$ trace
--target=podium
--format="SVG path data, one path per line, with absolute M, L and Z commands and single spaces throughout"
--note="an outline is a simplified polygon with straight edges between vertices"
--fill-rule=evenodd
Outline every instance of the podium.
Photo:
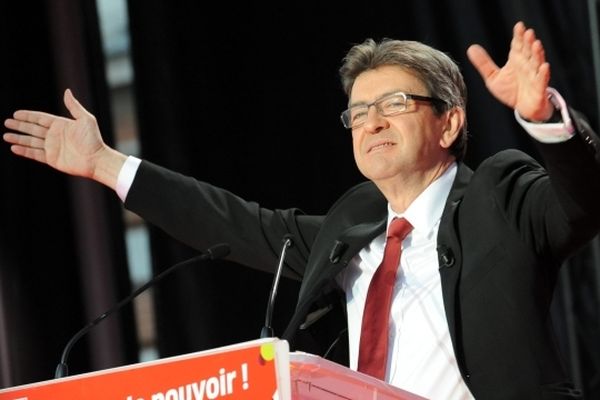
M 418 400 L 423 398 L 387 384 L 377 379 L 308 353 L 290 352 L 287 341 L 274 338 L 266 338 L 199 352 L 35 383 L 0 390 L 0 400 L 222 400 L 327 400 L 350 399 L 397 400 Z

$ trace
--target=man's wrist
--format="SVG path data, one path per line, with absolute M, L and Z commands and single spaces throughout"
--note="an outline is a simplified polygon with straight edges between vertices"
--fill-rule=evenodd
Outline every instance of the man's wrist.
M 568 110 L 566 103 L 560 94 L 554 88 L 547 88 L 549 99 L 555 110 L 549 120 L 542 122 L 534 122 L 525 120 L 514 110 L 515 117 L 519 123 L 532 137 L 541 142 L 548 143 L 556 143 L 565 141 L 569 139 L 573 136 L 575 131 Z
M 554 123 L 559 123 L 563 121 L 561 110 L 561 106 L 554 95 L 552 91 L 548 90 L 547 94 L 548 100 L 548 110 L 544 114 L 549 116 L 547 118 L 537 119 L 532 119 L 521 116 L 523 120 L 529 123 L 539 124 Z

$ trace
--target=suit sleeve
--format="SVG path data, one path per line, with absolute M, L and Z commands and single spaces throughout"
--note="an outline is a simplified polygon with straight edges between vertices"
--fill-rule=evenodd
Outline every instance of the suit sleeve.
M 570 110 L 575 127 L 575 135 L 567 141 L 556 143 L 535 143 L 543 160 L 543 167 L 535 160 L 515 150 L 501 152 L 484 165 L 492 178 L 494 201 L 503 212 L 507 220 L 521 236 L 524 244 L 532 248 L 540 256 L 555 260 L 564 259 L 596 235 L 600 229 L 600 172 L 599 139 L 579 113 Z
M 324 217 L 304 215 L 299 209 L 272 210 L 261 207 L 257 203 L 246 201 L 228 191 L 169 170 L 146 161 L 142 161 L 127 197 L 125 207 L 138 215 L 148 222 L 158 227 L 174 238 L 198 250 L 203 250 L 217 243 L 228 243 L 232 249 L 228 259 L 253 268 L 269 272 L 275 269 L 285 234 L 294 235 L 294 245 L 290 250 L 286 258 L 287 267 L 284 274 L 292 278 L 301 279 L 312 244 Z

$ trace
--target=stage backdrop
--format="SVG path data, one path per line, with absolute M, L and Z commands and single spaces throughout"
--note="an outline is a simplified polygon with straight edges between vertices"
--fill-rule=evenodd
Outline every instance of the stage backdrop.
M 210 8 L 200 2 L 130 1 L 128 5 L 140 138 L 143 158 L 213 183 L 270 208 L 298 207 L 308 213 L 324 213 L 347 188 L 363 180 L 353 163 L 350 134 L 340 125 L 339 114 L 347 102 L 336 74 L 347 48 L 369 37 L 421 40 L 450 54 L 460 64 L 469 88 L 468 116 L 470 133 L 467 162 L 473 167 L 498 150 L 514 146 L 536 155 L 526 134 L 518 126 L 511 111 L 493 99 L 466 58 L 465 49 L 475 41 L 488 49 L 499 65 L 505 61 L 513 24 L 521 19 L 537 31 L 552 67 L 552 83 L 572 106 L 588 115 L 595 130 L 599 129 L 587 1 L 535 0 L 524 1 L 430 0 L 367 3 L 357 6 L 349 3 L 287 6 L 212 4 Z M 84 310 L 100 304 L 81 283 L 93 277 L 83 266 L 91 262 L 81 258 L 93 248 L 110 274 L 97 284 L 101 295 L 120 296 L 128 287 L 123 265 L 119 203 L 115 195 L 94 187 L 84 189 L 102 193 L 91 212 L 80 212 L 84 200 L 74 200 L 73 187 L 83 184 L 28 161 L 13 158 L 5 145 L 0 151 L 3 187 L 0 241 L 0 367 L 3 386 L 49 378 L 60 345 L 87 320 Z M 59 99 L 65 86 L 77 84 L 86 106 L 99 117 L 104 134 L 110 140 L 110 109 L 102 80 L 103 64 L 97 57 L 97 28 L 91 0 L 38 1 L 17 5 L 7 2 L 0 7 L 5 55 L 0 71 L 4 77 L 1 105 L 4 116 L 20 106 L 64 113 Z M 168 356 L 256 338 L 262 326 L 271 277 L 233 264 L 221 262 L 180 272 L 155 290 L 160 355 Z M 559 338 L 575 380 L 591 399 L 600 395 L 600 360 L 597 271 L 600 261 L 593 247 L 579 253 L 561 282 L 555 309 Z M 77 371 L 120 364 L 134 347 L 126 325 L 122 335 L 108 336 L 112 342 L 122 340 L 123 346 L 82 344 L 73 362 Z M 155 272 L 196 253 L 151 227 L 152 256 Z M 294 304 L 298 284 L 285 279 L 276 304 L 276 333 L 281 333 Z M 122 355 L 100 364 L 87 361 L 86 354 L 103 348 L 118 349 Z M 94 245 L 79 239 L 83 234 L 95 237 Z M 65 50 L 66 41 L 76 47 Z

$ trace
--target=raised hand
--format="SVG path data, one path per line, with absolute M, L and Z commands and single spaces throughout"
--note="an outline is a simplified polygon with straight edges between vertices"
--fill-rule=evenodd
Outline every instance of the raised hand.
M 550 102 L 546 91 L 550 77 L 550 67 L 545 58 L 544 49 L 540 40 L 536 38 L 534 29 L 527 29 L 523 22 L 517 22 L 513 29 L 513 36 L 507 62 L 502 68 L 497 66 L 484 48 L 476 44 L 469 47 L 467 54 L 470 60 L 482 77 L 489 91 L 501 102 L 517 111 L 523 118 L 533 121 L 546 121 L 551 117 L 554 109 Z
M 13 117 L 5 120 L 5 126 L 14 132 L 4 134 L 3 139 L 12 145 L 10 150 L 15 154 L 44 163 L 58 170 L 69 174 L 93 179 L 112 187 L 116 184 L 116 176 L 125 156 L 108 147 L 103 140 L 94 115 L 88 112 L 77 100 L 68 88 L 64 94 L 64 103 L 73 118 L 67 118 L 37 111 L 21 110 L 15 112 Z

